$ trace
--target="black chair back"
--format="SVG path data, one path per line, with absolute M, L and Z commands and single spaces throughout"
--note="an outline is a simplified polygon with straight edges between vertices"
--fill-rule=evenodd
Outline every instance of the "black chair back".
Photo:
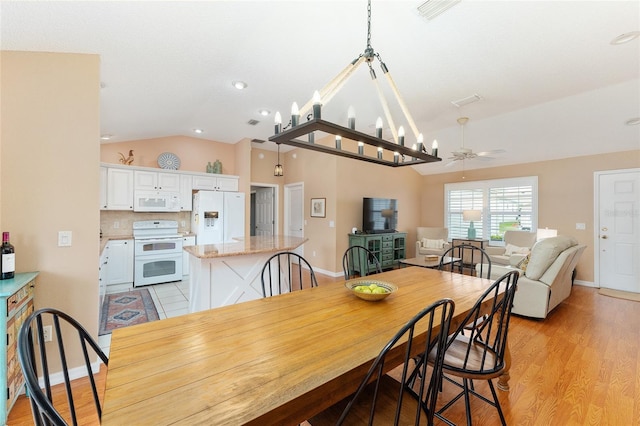
M 281 252 L 273 255 L 266 261 L 262 269 L 261 277 L 263 297 L 268 297 L 311 287 L 317 287 L 318 283 L 314 272 L 308 261 L 298 254 L 293 252 Z
M 74 390 L 70 380 L 68 358 L 73 351 L 81 351 L 84 360 L 83 373 L 89 376 L 97 422 L 101 417 L 102 411 L 91 364 L 98 359 L 108 366 L 107 357 L 83 326 L 70 316 L 56 309 L 46 308 L 34 312 L 26 319 L 19 331 L 17 345 L 19 362 L 25 379 L 26 387 L 30 400 L 34 421 L 37 426 L 44 425 L 64 426 L 68 424 L 78 425 L 74 392 L 85 393 L 85 389 Z M 56 401 L 55 407 L 52 397 L 52 384 L 49 376 L 57 371 L 52 370 L 52 366 L 57 369 L 61 367 L 67 397 L 66 401 Z M 52 341 L 45 343 L 44 324 L 52 324 Z M 40 387 L 38 375 L 42 376 L 44 388 Z
M 363 277 L 373 273 L 381 273 L 382 271 L 381 265 L 378 259 L 373 252 L 362 246 L 350 246 L 345 252 L 342 259 L 344 275 L 346 280 L 359 277 Z
M 386 425 L 433 424 L 434 412 L 441 375 L 441 367 L 447 335 L 454 310 L 454 302 L 450 299 L 443 299 L 422 310 L 401 328 L 396 334 L 383 348 L 370 367 L 355 393 L 340 401 L 308 421 L 315 426 L 351 424 L 382 424 Z M 396 354 L 393 358 L 393 366 L 402 361 L 401 365 L 387 374 L 388 367 L 386 363 L 389 352 L 401 347 L 401 357 Z M 427 370 L 424 359 L 432 349 L 438 353 L 434 367 Z M 421 359 L 419 373 L 414 368 L 416 355 Z M 419 383 L 414 382 L 418 373 L 420 376 Z
M 451 247 L 445 251 L 440 260 L 439 267 L 440 270 L 450 270 L 451 272 L 464 273 L 465 269 L 470 271 L 470 274 L 489 279 L 491 278 L 491 261 L 489 256 L 486 251 L 479 247 L 471 244 L 462 244 Z M 457 258 L 461 260 L 453 262 L 449 260 L 453 258 Z

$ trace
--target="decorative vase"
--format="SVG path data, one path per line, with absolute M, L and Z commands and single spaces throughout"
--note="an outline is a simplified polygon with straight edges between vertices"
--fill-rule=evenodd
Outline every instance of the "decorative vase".
M 213 165 L 213 173 L 217 173 L 218 174 L 222 173 L 222 163 L 218 160 L 216 160 Z
M 208 162 L 207 166 L 206 167 L 206 172 L 209 173 L 213 173 L 213 166 L 211 162 Z

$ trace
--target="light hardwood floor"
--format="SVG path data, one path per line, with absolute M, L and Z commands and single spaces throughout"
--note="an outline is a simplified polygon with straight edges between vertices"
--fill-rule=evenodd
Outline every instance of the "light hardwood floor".
M 571 296 L 554 310 L 544 321 L 513 316 L 509 339 L 513 359 L 509 392 L 497 391 L 508 425 L 640 425 L 640 303 L 599 295 L 597 289 L 575 286 Z M 499 425 L 499 419 L 494 408 L 482 402 L 472 399 L 474 425 Z M 33 425 L 28 402 L 22 395 L 10 414 L 8 425 Z M 455 423 L 464 424 L 464 402 L 459 401 L 445 413 Z M 320 285 L 335 279 L 318 275 Z M 88 419 L 81 424 L 96 424 L 95 420 Z M 104 372 L 100 372 L 101 386 L 104 386 Z M 445 386 L 445 397 L 451 391 Z M 483 390 L 484 384 L 476 387 Z

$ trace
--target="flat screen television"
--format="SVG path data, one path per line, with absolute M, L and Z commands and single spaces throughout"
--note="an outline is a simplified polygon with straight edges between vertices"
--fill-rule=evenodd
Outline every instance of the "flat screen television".
M 363 216 L 362 229 L 363 233 L 390 233 L 396 231 L 398 214 L 398 203 L 396 199 L 376 198 L 363 198 Z

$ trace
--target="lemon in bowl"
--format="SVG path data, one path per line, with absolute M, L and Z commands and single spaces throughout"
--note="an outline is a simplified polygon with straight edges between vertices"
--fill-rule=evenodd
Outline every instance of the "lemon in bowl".
M 350 280 L 345 283 L 345 287 L 351 291 L 356 296 L 364 300 L 371 301 L 378 301 L 387 297 L 398 289 L 397 286 L 391 283 L 383 281 L 362 279 L 357 279 L 355 280 Z

